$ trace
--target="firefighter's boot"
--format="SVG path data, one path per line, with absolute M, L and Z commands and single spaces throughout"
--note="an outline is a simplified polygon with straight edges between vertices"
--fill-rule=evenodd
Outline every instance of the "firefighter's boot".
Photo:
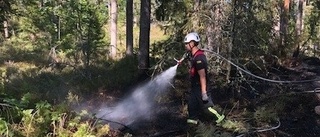
M 188 128 L 187 129 L 187 137 L 194 137 L 196 134 L 197 129 L 199 122 L 199 120 L 189 119 L 187 119 Z
M 223 114 L 221 115 L 214 109 L 212 107 L 208 107 L 208 110 L 217 117 L 216 123 L 218 124 L 219 123 L 223 121 L 225 117 Z

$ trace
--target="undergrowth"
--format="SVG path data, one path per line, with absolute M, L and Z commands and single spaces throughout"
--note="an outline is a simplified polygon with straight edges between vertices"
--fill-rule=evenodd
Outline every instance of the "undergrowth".
M 102 123 L 96 120 L 91 116 L 87 110 L 83 110 L 79 113 L 71 110 L 68 106 L 73 106 L 68 103 L 75 103 L 73 102 L 64 102 L 53 106 L 49 103 L 45 101 L 41 101 L 36 103 L 34 108 L 27 109 L 18 107 L 13 105 L 6 108 L 3 104 L 1 107 L 3 110 L 6 109 L 6 113 L 1 113 L 0 118 L 0 135 L 10 137 L 28 137 L 45 136 L 74 137 L 85 136 L 89 137 L 102 136 L 115 136 L 120 135 L 120 132 L 116 132 L 112 130 L 108 124 Z
M 90 137 L 99 136 L 125 136 L 121 132 L 112 129 L 108 124 L 98 121 L 86 110 L 75 111 L 72 107 L 76 107 L 82 104 L 80 103 L 92 97 L 87 95 L 94 95 L 99 90 L 110 93 L 123 88 L 130 86 L 132 81 L 136 80 L 137 68 L 131 66 L 137 66 L 137 59 L 134 57 L 127 57 L 117 61 L 102 62 L 100 65 L 94 64 L 88 67 L 78 66 L 73 66 L 69 63 L 61 64 L 66 66 L 61 67 L 38 65 L 29 62 L 8 60 L 4 59 L 4 64 L 0 65 L 0 72 L 1 76 L 0 81 L 0 136 L 13 137 L 29 137 L 46 136 L 73 137 L 85 136 Z M 126 136 L 131 136 L 127 132 Z

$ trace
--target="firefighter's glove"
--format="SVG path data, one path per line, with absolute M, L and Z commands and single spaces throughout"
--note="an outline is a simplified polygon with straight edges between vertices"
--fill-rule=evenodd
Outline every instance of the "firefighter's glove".
M 208 103 L 209 101 L 208 102 L 209 97 L 208 97 L 207 93 L 202 93 L 202 100 L 204 104 Z

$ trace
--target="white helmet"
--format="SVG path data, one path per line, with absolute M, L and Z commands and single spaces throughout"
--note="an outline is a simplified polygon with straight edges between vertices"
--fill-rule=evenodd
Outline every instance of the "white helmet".
M 198 34 L 199 33 L 193 32 L 191 33 L 190 33 L 185 36 L 184 43 L 188 43 L 193 40 L 193 41 L 198 42 L 200 42 L 200 38 Z

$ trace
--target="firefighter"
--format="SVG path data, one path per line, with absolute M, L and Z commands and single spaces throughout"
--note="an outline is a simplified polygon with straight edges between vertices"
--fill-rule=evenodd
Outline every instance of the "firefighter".
M 200 40 L 200 38 L 198 34 L 194 32 L 193 32 L 186 35 L 184 41 L 185 47 L 189 55 L 188 60 L 189 58 L 189 69 L 191 84 L 191 89 L 190 94 L 187 99 L 188 111 L 188 116 L 187 123 L 190 124 L 198 124 L 200 115 L 203 111 L 203 109 L 209 107 L 213 106 L 213 104 L 209 96 L 208 97 L 207 86 L 207 80 L 208 82 L 207 73 L 207 60 L 205 55 L 203 51 L 198 47 Z

